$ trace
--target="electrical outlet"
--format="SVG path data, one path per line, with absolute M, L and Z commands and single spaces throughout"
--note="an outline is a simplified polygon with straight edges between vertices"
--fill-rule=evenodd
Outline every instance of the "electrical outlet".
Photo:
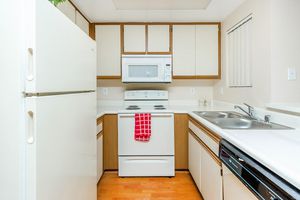
M 294 68 L 288 68 L 288 80 L 296 80 L 297 78 L 296 69 Z
M 224 95 L 224 88 L 222 86 L 220 89 L 220 95 Z
M 195 96 L 196 92 L 196 89 L 195 88 L 191 88 L 190 91 L 193 96 Z
M 104 96 L 108 96 L 108 88 L 102 88 L 102 95 Z

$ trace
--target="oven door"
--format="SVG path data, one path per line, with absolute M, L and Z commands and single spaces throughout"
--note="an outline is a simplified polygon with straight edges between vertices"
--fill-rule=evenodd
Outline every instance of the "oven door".
M 174 155 L 174 113 L 151 113 L 151 137 L 149 142 L 143 142 L 134 140 L 135 114 L 118 114 L 118 152 L 119 156 L 170 156 Z

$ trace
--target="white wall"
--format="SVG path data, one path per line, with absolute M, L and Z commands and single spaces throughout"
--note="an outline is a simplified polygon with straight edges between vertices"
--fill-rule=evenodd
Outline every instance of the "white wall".
M 271 103 L 293 103 L 297 102 L 300 103 L 300 34 L 300 0 L 272 0 L 271 9 L 271 87 Z M 287 72 L 289 67 L 296 68 L 297 72 L 297 80 L 293 81 L 288 81 L 287 76 Z
M 225 20 L 222 24 L 222 80 L 217 82 L 214 88 L 214 99 L 230 102 L 237 103 L 247 102 L 254 105 L 263 107 L 270 103 L 299 103 L 300 101 L 300 41 L 299 37 L 300 33 L 299 19 L 300 19 L 300 0 L 247 0 L 229 16 Z M 229 88 L 226 83 L 227 79 L 226 50 L 226 30 L 251 13 L 253 14 L 253 49 L 252 53 L 253 67 L 253 88 Z M 287 76 L 288 67 L 295 68 L 298 73 L 297 81 L 288 81 Z
M 98 100 L 123 100 L 123 93 L 125 90 L 136 89 L 161 89 L 169 91 L 169 99 L 175 101 L 187 100 L 191 101 L 193 100 L 197 102 L 205 99 L 209 101 L 213 99 L 213 81 L 189 80 L 175 80 L 170 84 L 124 84 L 119 80 L 102 80 L 98 82 Z M 107 95 L 104 94 L 104 88 L 108 89 Z
M 18 200 L 25 196 L 21 192 L 21 175 L 25 173 L 21 173 L 21 147 L 20 143 L 22 138 L 21 134 L 21 118 L 20 114 L 22 110 L 21 94 L 21 78 L 20 69 L 22 65 L 20 53 L 22 50 L 21 36 L 23 35 L 21 23 L 23 18 L 22 17 L 23 0 L 16 0 L 12 1 L 6 1 L 1 3 L 0 10 L 1 15 L 0 22 L 1 26 L 0 37 L 0 88 L 1 94 L 0 99 L 0 128 L 1 126 L 0 136 L 0 200 Z
M 246 102 L 258 106 L 264 106 L 266 102 L 269 102 L 270 98 L 270 53 L 270 0 L 247 0 L 222 22 L 222 80 L 217 82 L 214 88 L 214 99 L 235 103 L 241 103 Z M 227 46 L 226 41 L 226 31 L 232 27 L 241 20 L 248 16 L 251 12 L 253 16 L 253 36 L 252 40 L 253 46 L 252 54 L 253 62 L 253 69 L 252 73 L 253 81 L 253 88 L 229 88 L 227 85 L 227 67 L 226 50 Z

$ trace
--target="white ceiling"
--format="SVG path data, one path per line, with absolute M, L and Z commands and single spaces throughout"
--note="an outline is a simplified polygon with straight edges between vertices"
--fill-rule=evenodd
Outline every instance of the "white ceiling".
M 166 10 L 161 10 L 157 8 L 153 10 L 153 5 L 148 5 L 148 9 L 146 6 L 148 4 L 139 4 L 143 6 L 143 9 L 135 10 L 136 5 L 131 3 L 131 9 L 125 10 L 116 8 L 114 1 L 123 1 L 121 0 L 71 0 L 85 15 L 92 22 L 162 22 L 183 22 L 181 21 L 190 22 L 197 21 L 201 22 L 210 21 L 223 21 L 228 14 L 229 14 L 243 2 L 246 0 L 211 0 L 206 9 L 192 10 L 186 10 L 184 7 L 180 10 L 176 10 L 169 8 Z M 155 3 L 160 1 L 158 0 L 133 0 L 136 1 L 141 1 Z M 195 1 L 193 0 L 180 0 L 187 4 Z M 202 6 L 203 4 L 208 1 L 204 0 L 197 0 L 202 2 Z M 123 0 L 128 1 L 130 0 Z
M 199 10 L 207 8 L 207 7 L 211 1 L 212 0 L 160 0 L 113 0 L 113 2 L 117 10 Z

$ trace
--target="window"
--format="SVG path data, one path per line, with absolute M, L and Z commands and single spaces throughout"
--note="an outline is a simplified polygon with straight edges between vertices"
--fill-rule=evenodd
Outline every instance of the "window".
M 246 18 L 227 31 L 227 61 L 228 83 L 229 87 L 252 87 L 252 57 L 251 59 L 252 51 L 252 39 L 251 35 L 252 27 L 252 17 L 251 15 Z

